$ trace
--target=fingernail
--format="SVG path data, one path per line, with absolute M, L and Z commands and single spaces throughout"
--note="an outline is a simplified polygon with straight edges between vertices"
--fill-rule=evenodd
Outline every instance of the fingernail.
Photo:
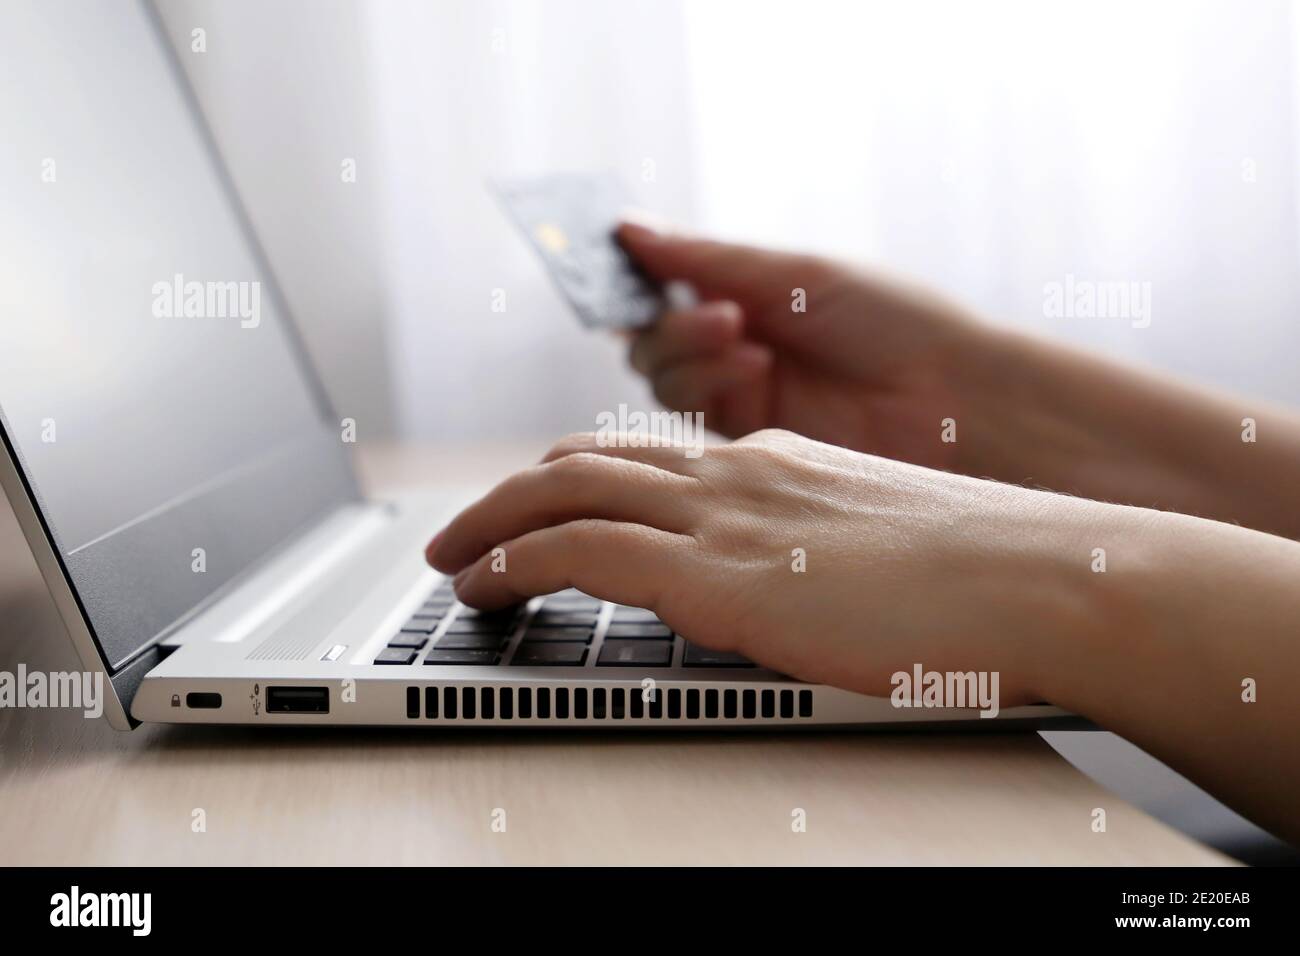
M 722 300 L 714 302 L 706 303 L 700 307 L 701 312 L 715 316 L 728 322 L 735 322 L 740 320 L 743 314 L 741 308 L 736 302 L 728 300 Z

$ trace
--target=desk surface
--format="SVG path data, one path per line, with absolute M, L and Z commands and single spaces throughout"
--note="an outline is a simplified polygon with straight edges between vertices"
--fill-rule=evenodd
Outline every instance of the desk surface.
M 0 709 L 0 864 L 582 864 L 1221 864 L 1229 861 L 1120 800 L 1071 767 L 1034 733 L 961 736 L 869 733 L 765 734 L 612 734 L 264 729 L 147 726 L 125 735 L 75 712 Z M 75 669 L 77 660 L 7 504 L 0 504 L 0 671 Z M 377 448 L 361 460 L 366 483 L 379 491 L 431 475 L 442 481 L 487 480 L 532 457 L 533 449 L 452 455 Z M 1107 832 L 1092 832 L 1093 809 L 1107 810 Z M 806 832 L 793 832 L 795 810 L 806 814 Z M 195 833 L 196 810 L 202 810 L 207 830 Z

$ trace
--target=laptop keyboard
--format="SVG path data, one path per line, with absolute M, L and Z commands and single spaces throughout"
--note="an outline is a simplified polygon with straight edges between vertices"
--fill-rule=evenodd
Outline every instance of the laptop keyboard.
M 708 650 L 683 640 L 647 609 L 612 604 L 571 589 L 505 611 L 483 612 L 457 603 L 448 580 L 437 587 L 374 660 L 376 664 L 403 666 L 430 665 L 498 665 L 618 668 L 670 668 L 676 659 L 684 667 L 751 668 L 756 665 L 738 654 Z

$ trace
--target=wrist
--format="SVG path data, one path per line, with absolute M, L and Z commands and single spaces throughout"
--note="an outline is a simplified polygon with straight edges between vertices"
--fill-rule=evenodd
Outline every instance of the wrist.
M 1059 366 L 1058 347 L 998 326 L 971 321 L 949 344 L 944 364 L 954 406 L 950 414 L 957 420 L 958 438 L 955 449 L 955 469 L 960 473 L 1017 484 L 1030 480 L 1041 487 L 1061 487 L 1043 478 L 1045 471 L 1059 474 L 1058 462 L 1079 453 L 1077 429 L 1071 427 L 1060 401 L 1062 387 L 1067 385 L 1072 372 Z
M 1199 500 L 1204 482 L 1188 462 L 1195 462 L 1206 433 L 1206 420 L 1192 394 L 1181 392 L 1163 379 L 1111 360 L 1008 329 L 985 325 L 966 351 L 969 357 L 955 377 L 966 421 L 958 453 L 958 467 L 963 473 L 1068 493 L 1101 501 L 1148 504 Z
M 1036 596 L 1023 611 L 1024 628 L 1020 632 L 1025 672 L 1036 698 L 1076 710 L 1082 695 L 1109 681 L 1116 667 L 1132 659 L 1134 634 L 1149 633 L 1156 612 L 1151 600 L 1152 583 L 1163 571 L 1165 513 L 1056 495 L 1056 507 L 1033 509 L 1045 516 L 1045 525 L 1029 550 L 1021 579 Z
M 1141 709 L 1144 698 L 1171 692 L 1165 684 L 1174 670 L 1191 671 L 1222 655 L 1232 644 L 1231 633 L 1268 627 L 1288 586 L 1281 590 L 1260 571 L 1261 559 L 1274 551 L 1271 566 L 1300 572 L 1300 550 L 1293 543 L 1238 527 L 1176 513 L 1082 501 L 1089 515 L 1070 547 L 1076 557 L 1060 580 L 1063 596 L 1055 633 L 1043 635 L 1033 662 L 1038 688 L 1047 700 L 1081 714 L 1121 714 Z

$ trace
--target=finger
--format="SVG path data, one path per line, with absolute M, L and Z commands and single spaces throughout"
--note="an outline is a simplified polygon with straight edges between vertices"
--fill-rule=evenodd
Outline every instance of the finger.
M 693 358 L 716 354 L 737 341 L 742 333 L 743 322 L 741 311 L 735 303 L 722 301 L 701 305 L 690 309 L 668 312 L 653 325 L 633 339 L 629 355 L 630 365 L 642 374 L 651 377 L 665 365 Z
M 458 575 L 454 583 L 458 599 L 474 607 L 491 609 L 508 606 L 535 596 L 574 587 L 586 593 L 618 603 L 658 610 L 663 592 L 676 580 L 691 572 L 696 562 L 692 538 L 641 525 L 588 518 L 529 532 L 504 544 L 504 570 L 493 570 L 493 557 L 486 555 Z
M 760 384 L 770 370 L 773 357 L 768 347 L 754 343 L 741 343 L 720 356 L 683 362 L 666 367 L 654 378 L 653 387 L 656 398 L 669 408 L 682 411 L 699 411 L 704 413 L 706 425 L 719 411 L 718 400 L 724 395 L 739 389 Z
M 685 530 L 693 525 L 692 497 L 685 493 L 692 480 L 639 462 L 616 457 L 591 454 L 573 454 L 516 473 L 461 513 L 430 544 L 425 555 L 431 565 L 447 574 L 459 571 L 502 542 L 542 527 L 561 524 L 580 518 L 601 518 L 616 521 L 630 521 L 667 530 Z
M 695 454 L 702 436 L 694 430 L 688 435 L 683 421 L 683 433 L 680 441 L 669 435 L 629 433 L 615 430 L 598 433 L 574 433 L 557 442 L 542 459 L 543 463 L 552 462 L 564 457 L 579 454 L 593 454 L 626 459 L 679 475 L 688 477 L 694 474 L 693 462 L 700 456 Z
M 812 257 L 775 252 L 761 248 L 687 236 L 658 230 L 639 222 L 626 221 L 618 227 L 617 238 L 645 272 L 662 281 L 686 280 L 706 299 L 730 299 L 744 304 L 760 302 L 767 303 L 790 296 L 792 286 L 804 285 L 804 281 L 793 281 L 799 277 L 807 277 L 818 260 Z

